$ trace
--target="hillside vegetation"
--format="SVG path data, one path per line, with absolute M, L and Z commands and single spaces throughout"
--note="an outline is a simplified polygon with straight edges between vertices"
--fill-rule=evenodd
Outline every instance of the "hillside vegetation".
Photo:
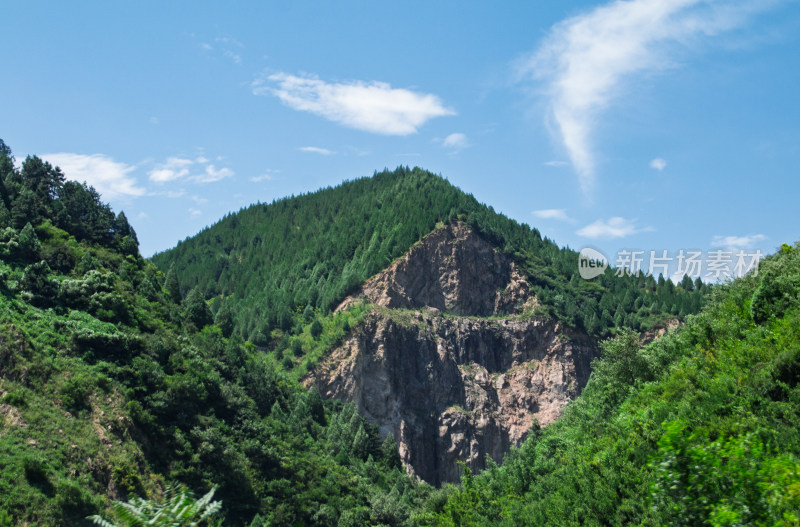
M 388 266 L 440 223 L 460 218 L 516 261 L 528 276 L 542 307 L 567 323 L 598 336 L 608 336 L 614 327 L 628 327 L 638 331 L 662 325 L 667 318 L 680 318 L 698 311 L 703 301 L 705 286 L 687 279 L 678 285 L 644 275 L 617 277 L 611 270 L 594 281 L 585 281 L 578 275 L 577 252 L 558 246 L 535 229 L 510 219 L 484 205 L 443 178 L 418 168 L 398 168 L 305 195 L 278 200 L 270 204 L 257 204 L 230 215 L 169 251 L 154 255 L 153 262 L 166 274 L 171 268 L 179 278 L 181 294 L 196 286 L 207 299 L 213 299 L 212 308 L 230 310 L 237 334 L 259 345 L 267 345 L 275 329 L 285 332 L 298 329 L 298 312 L 305 314 L 304 324 L 315 310 L 325 315 L 366 279 Z
M 33 155 L 15 169 L 11 150 L 0 140 L 0 525 L 89 525 L 88 515 L 117 512 L 116 499 L 146 509 L 185 501 L 181 488 L 220 501 L 223 525 L 594 525 L 621 524 L 800 525 L 800 387 L 800 248 L 786 246 L 762 265 L 760 273 L 721 287 L 609 274 L 589 283 L 577 278 L 576 253 L 489 209 L 439 177 L 415 168 L 385 172 L 320 192 L 244 209 L 154 259 L 160 268 L 139 256 L 136 234 L 122 212 L 115 214 L 89 185 L 67 181 L 62 172 Z M 546 313 L 600 337 L 611 337 L 585 391 L 553 426 L 532 432 L 520 449 L 479 475 L 465 474 L 461 485 L 435 489 L 410 479 L 401 467 L 393 437 L 384 440 L 354 409 L 304 389 L 296 379 L 361 321 L 367 307 L 359 305 L 332 315 L 331 308 L 367 277 L 379 271 L 442 222 L 459 217 L 512 257 L 529 277 Z M 641 349 L 634 333 L 685 315 L 686 326 Z M 696 313 L 712 291 L 710 305 Z
M 114 215 L 91 187 L 65 181 L 60 171 L 36 157 L 28 157 L 16 171 L 9 147 L 0 142 L 0 191 L 3 195 L 0 238 L 0 525 L 88 525 L 87 515 L 110 511 L 110 500 L 160 499 L 168 482 L 180 482 L 200 494 L 218 486 L 215 497 L 222 502 L 225 525 L 359 525 L 365 522 L 396 524 L 408 519 L 414 506 L 428 490 L 409 479 L 401 468 L 393 438 L 381 441 L 376 431 L 350 406 L 325 401 L 283 374 L 268 357 L 230 331 L 224 321 L 213 325 L 210 310 L 196 289 L 180 299 L 164 275 L 138 254 L 135 234 L 121 214 Z M 355 322 L 356 313 L 344 313 L 325 323 L 343 325 Z
M 595 365 L 589 385 L 555 424 L 536 432 L 500 465 L 475 476 L 465 474 L 460 488 L 452 487 L 441 511 L 426 518 L 433 525 L 745 525 L 800 526 L 800 270 L 800 246 L 784 245 L 779 253 L 762 262 L 759 273 L 716 288 L 712 302 L 700 315 L 688 317 L 686 325 L 640 350 L 635 334 L 624 331 L 616 339 L 606 341 L 604 358 Z

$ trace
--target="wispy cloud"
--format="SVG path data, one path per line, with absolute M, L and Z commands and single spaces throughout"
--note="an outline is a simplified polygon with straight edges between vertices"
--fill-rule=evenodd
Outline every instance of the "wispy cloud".
M 59 153 L 45 154 L 40 157 L 54 165 L 60 167 L 68 179 L 87 183 L 92 186 L 107 200 L 112 200 L 117 198 L 142 196 L 146 193 L 145 189 L 137 185 L 136 179 L 129 174 L 136 168 L 114 160 L 108 156 L 100 154 L 87 155 L 63 152 Z
M 249 181 L 254 182 L 271 181 L 275 178 L 275 174 L 279 172 L 279 170 L 267 170 L 265 173 L 259 176 L 251 177 Z
M 578 230 L 576 234 L 590 239 L 605 238 L 623 238 L 640 232 L 654 230 L 650 227 L 639 228 L 636 224 L 636 219 L 628 219 L 621 217 L 612 217 L 607 220 L 600 219 Z
M 298 150 L 309 153 L 313 153 L 323 155 L 332 155 L 337 153 L 333 151 L 325 148 L 316 147 L 312 146 L 299 147 Z
M 199 183 L 207 183 L 214 182 L 234 176 L 234 171 L 226 167 L 218 168 L 214 165 L 209 163 L 209 159 L 203 156 L 199 156 L 194 159 L 175 157 L 170 157 L 164 162 L 157 165 L 148 172 L 149 179 L 154 182 L 160 184 L 172 181 L 184 179 Z M 192 174 L 194 170 L 200 171 Z
M 649 166 L 654 169 L 659 171 L 659 172 L 664 170 L 665 167 L 666 169 L 667 163 L 663 158 L 656 158 L 652 160 L 651 161 L 649 165 Z
M 433 118 L 456 114 L 453 110 L 446 107 L 437 96 L 404 89 L 392 88 L 388 83 L 375 81 L 370 82 L 356 81 L 329 83 L 321 80 L 315 76 L 297 76 L 281 72 L 256 80 L 251 84 L 254 95 L 269 95 L 277 97 L 290 108 L 315 114 L 337 123 L 360 130 L 387 135 L 407 135 L 415 133 L 424 123 Z
M 535 210 L 531 213 L 538 218 L 543 219 L 551 219 L 573 223 L 576 221 L 567 214 L 565 209 L 544 209 L 540 210 Z
M 189 175 L 190 171 L 190 167 L 194 164 L 194 160 L 176 157 L 170 157 L 165 162 L 158 165 L 148 173 L 150 180 L 157 183 L 163 183 L 183 178 Z
M 537 50 L 520 64 L 520 73 L 542 83 L 549 108 L 548 120 L 562 142 L 578 175 L 582 191 L 590 191 L 594 181 L 596 163 L 591 143 L 593 128 L 599 113 L 622 93 L 626 82 L 637 74 L 664 70 L 676 66 L 675 53 L 693 46 L 703 37 L 711 37 L 740 26 L 752 15 L 774 4 L 776 0 L 736 0 L 720 3 L 709 0 L 631 0 L 614 1 L 556 24 Z
M 711 247 L 736 248 L 751 248 L 757 243 L 768 239 L 764 234 L 756 234 L 755 235 L 737 236 L 714 236 L 711 242 Z
M 568 163 L 564 161 L 556 160 L 552 160 L 544 163 L 542 163 L 546 166 L 553 167 L 562 167 L 568 165 Z
M 213 52 L 216 48 L 221 52 L 222 56 L 238 65 L 242 63 L 242 57 L 240 53 L 233 50 L 240 50 L 244 48 L 244 44 L 236 39 L 229 37 L 217 37 L 213 39 L 214 45 L 212 45 L 207 42 L 203 42 L 198 45 L 206 52 Z
M 204 174 L 196 176 L 194 179 L 199 182 L 204 183 L 215 182 L 226 178 L 233 177 L 234 173 L 231 169 L 224 167 L 217 170 L 214 165 L 207 165 L 205 168 Z
M 469 146 L 469 141 L 467 137 L 464 133 L 453 133 L 444 138 L 441 145 L 445 148 L 455 151 L 461 150 Z
M 198 209 L 194 208 L 189 208 L 188 210 L 190 214 L 192 217 L 196 217 L 202 215 L 202 211 Z

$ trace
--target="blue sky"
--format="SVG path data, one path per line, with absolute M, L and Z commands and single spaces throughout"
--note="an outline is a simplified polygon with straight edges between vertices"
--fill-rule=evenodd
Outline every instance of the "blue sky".
M 439 174 L 509 217 L 533 225 L 560 244 L 578 248 L 591 244 L 612 257 L 618 250 L 743 249 L 772 252 L 778 244 L 800 239 L 797 204 L 800 193 L 800 8 L 795 1 L 634 0 L 623 2 L 193 2 L 79 3 L 5 2 L 0 44 L 5 51 L 0 89 L 0 135 L 20 160 L 35 153 L 62 167 L 69 178 L 89 181 L 117 211 L 123 208 L 138 232 L 143 255 L 166 249 L 241 206 L 317 189 L 398 165 L 420 166 Z

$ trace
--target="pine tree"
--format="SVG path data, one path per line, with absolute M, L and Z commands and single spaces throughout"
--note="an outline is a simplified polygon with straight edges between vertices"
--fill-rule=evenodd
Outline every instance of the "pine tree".
M 170 267 L 165 279 L 164 286 L 169 298 L 176 303 L 181 303 L 181 298 L 180 287 L 175 269 L 174 262 Z
M 401 465 L 401 460 L 399 454 L 397 445 L 393 433 L 390 432 L 381 445 L 380 449 L 382 458 L 389 468 L 399 468 Z
M 212 318 L 210 310 L 197 287 L 190 289 L 184 301 L 184 316 L 190 321 L 199 329 L 212 322 Z
M 323 328 L 319 320 L 315 319 L 312 324 L 310 328 L 310 332 L 313 338 L 316 339 L 320 336 L 323 330 Z
M 35 231 L 30 223 L 28 222 L 20 232 L 18 237 L 19 251 L 18 255 L 22 260 L 30 262 L 38 260 L 39 254 L 41 250 L 41 245 Z
M 369 454 L 369 448 L 370 444 L 369 437 L 362 423 L 353 440 L 351 451 L 354 457 L 365 460 Z
M 229 307 L 227 302 L 224 302 L 218 311 L 215 317 L 215 322 L 220 328 L 223 334 L 227 338 L 231 337 L 234 327 L 234 321 Z

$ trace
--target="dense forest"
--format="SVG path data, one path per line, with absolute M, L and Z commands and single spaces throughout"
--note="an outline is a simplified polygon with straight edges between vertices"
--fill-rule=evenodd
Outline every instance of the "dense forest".
M 695 284 L 688 277 L 676 286 L 671 280 L 642 274 L 618 277 L 612 270 L 591 282 L 579 278 L 576 252 L 542 237 L 539 231 L 495 212 L 441 177 L 420 169 L 399 167 L 309 194 L 251 206 L 227 217 L 171 250 L 155 255 L 152 260 L 165 273 L 173 272 L 179 277 L 181 294 L 197 287 L 215 310 L 223 306 L 232 313 L 235 330 L 241 337 L 261 346 L 269 343 L 273 330 L 290 331 L 297 325 L 297 312 L 326 314 L 367 278 L 382 270 L 440 223 L 459 219 L 466 222 L 513 259 L 525 271 L 543 308 L 567 323 L 598 337 L 611 335 L 611 328 L 627 327 L 639 331 L 663 325 L 667 318 L 680 318 L 698 311 L 703 302 L 705 287 L 699 279 Z
M 167 277 L 139 255 L 134 232 L 121 212 L 115 216 L 90 186 L 66 181 L 61 171 L 36 157 L 28 157 L 17 171 L 9 147 L 0 142 L 0 191 L 3 197 L 0 254 L 0 525 L 88 525 L 87 515 L 104 512 L 110 501 L 160 496 L 169 482 L 180 483 L 199 493 L 216 487 L 226 525 L 361 525 L 365 522 L 395 524 L 406 520 L 428 490 L 408 478 L 400 466 L 393 438 L 381 441 L 377 433 L 352 407 L 325 400 L 284 375 L 267 357 L 222 324 L 213 324 L 209 307 L 200 295 L 190 292 L 179 302 Z M 341 327 L 356 315 L 347 313 L 335 319 Z
M 605 341 L 603 358 L 595 364 L 589 385 L 555 424 L 531 434 L 524 444 L 503 461 L 477 476 L 465 473 L 461 487 L 451 487 L 442 512 L 428 517 L 423 523 L 446 526 L 461 525 L 747 525 L 800 526 L 800 245 L 783 245 L 779 253 L 762 262 L 759 273 L 716 288 L 712 300 L 700 315 L 690 316 L 681 331 L 673 332 L 642 349 L 635 334 L 625 329 L 616 339 Z
M 497 213 L 430 172 L 402 168 L 313 193 L 241 210 L 149 262 L 139 255 L 136 235 L 122 212 L 115 215 L 90 186 L 69 181 L 60 170 L 31 155 L 16 169 L 10 148 L 0 144 L 0 525 L 90 525 L 95 514 L 122 522 L 123 515 L 172 509 L 209 514 L 199 525 L 387 525 L 800 525 L 800 328 L 800 246 L 786 246 L 761 264 L 759 273 L 722 285 L 670 281 L 647 276 L 615 277 L 611 271 L 591 282 L 577 278 L 576 253 Z M 536 315 L 552 315 L 603 340 L 604 356 L 595 362 L 589 385 L 558 422 L 533 431 L 520 447 L 479 475 L 465 472 L 461 484 L 436 489 L 409 477 L 401 465 L 393 437 L 384 438 L 349 405 L 325 400 L 296 381 L 303 368 L 337 344 L 363 318 L 366 306 L 331 312 L 342 298 L 441 223 L 454 220 L 465 221 L 516 261 L 529 277 L 543 308 Z M 686 325 L 642 348 L 638 332 L 680 317 Z

